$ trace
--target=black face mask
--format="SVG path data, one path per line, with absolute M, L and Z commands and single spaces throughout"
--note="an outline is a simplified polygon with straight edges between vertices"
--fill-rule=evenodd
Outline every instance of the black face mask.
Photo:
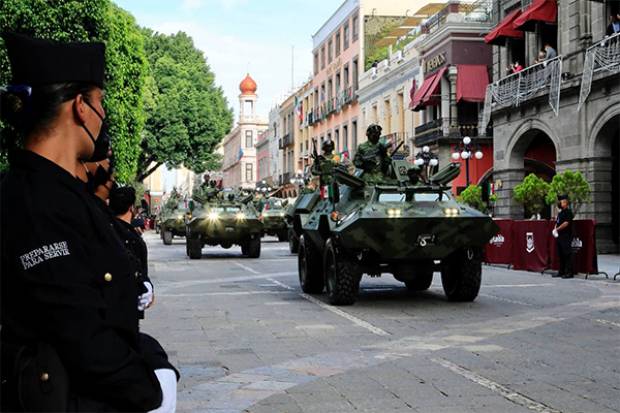
M 101 161 L 107 158 L 110 148 L 110 138 L 108 132 L 108 126 L 106 121 L 102 116 L 89 102 L 85 100 L 85 102 L 97 115 L 101 119 L 102 123 L 99 134 L 95 140 L 92 134 L 84 124 L 82 126 L 87 133 L 89 137 L 92 141 L 94 145 L 94 150 L 91 156 L 87 161 L 92 162 L 96 162 Z

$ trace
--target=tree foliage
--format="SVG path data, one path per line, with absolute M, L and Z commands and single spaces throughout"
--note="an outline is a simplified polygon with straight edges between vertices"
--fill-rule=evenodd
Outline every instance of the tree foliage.
M 198 173 L 208 170 L 218 169 L 220 160 L 214 149 L 231 128 L 233 116 L 221 88 L 215 85 L 214 76 L 206 62 L 203 53 L 195 47 L 191 38 L 182 32 L 172 35 L 159 34 L 148 29 L 142 29 L 150 71 L 144 98 L 147 116 L 143 137 L 138 168 L 138 180 L 142 180 L 162 164 L 172 167 L 184 166 Z
M 479 185 L 471 184 L 465 189 L 461 193 L 459 197 L 459 201 L 464 203 L 482 212 L 486 211 L 487 207 L 486 203 L 482 200 L 482 189 Z
M 568 170 L 560 174 L 556 174 L 553 178 L 546 197 L 546 202 L 551 205 L 557 202 L 557 195 L 567 195 L 572 205 L 575 212 L 578 212 L 583 203 L 590 202 L 591 187 L 580 172 Z
M 516 185 L 513 191 L 513 195 L 515 200 L 523 205 L 526 211 L 527 215 L 534 215 L 540 213 L 544 207 L 546 198 L 550 188 L 550 184 L 546 182 L 535 174 L 531 173 L 525 178 L 521 184 Z
M 117 168 L 119 180 L 126 181 L 134 174 L 139 147 L 140 133 L 144 122 L 143 109 L 141 103 L 146 67 L 146 63 L 141 36 L 132 16 L 107 0 L 12 0 L 0 2 L 0 31 L 13 31 L 27 34 L 41 38 L 60 41 L 102 41 L 106 43 L 106 94 L 105 107 L 117 160 Z M 10 68 L 5 49 L 0 40 L 0 84 L 7 84 L 10 80 Z M 8 143 L 18 143 L 18 135 L 5 125 L 1 125 L 4 151 Z

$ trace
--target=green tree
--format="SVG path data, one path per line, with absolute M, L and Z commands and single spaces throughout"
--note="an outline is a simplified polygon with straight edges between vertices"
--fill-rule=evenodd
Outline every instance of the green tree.
M 546 182 L 535 174 L 531 173 L 525 178 L 521 184 L 516 185 L 513 191 L 513 195 L 515 200 L 523 205 L 528 216 L 540 213 L 545 205 L 545 199 L 550 188 L 550 184 Z
M 114 5 L 108 0 L 11 0 L 0 2 L 0 31 L 15 31 L 46 39 L 61 41 L 102 41 L 106 43 L 106 99 L 104 103 L 109 124 L 115 152 L 119 180 L 126 181 L 135 173 L 137 156 L 139 151 L 140 133 L 144 123 L 143 109 L 141 102 L 146 72 L 146 61 L 143 48 L 143 40 L 132 16 Z M 2 148 L 3 160 L 9 146 L 20 143 L 18 135 L 6 125 L 0 125 L 2 129 Z M 2 41 L 0 39 L 0 84 L 7 84 L 10 80 L 10 67 Z
M 214 76 L 209 67 L 202 52 L 195 48 L 191 37 L 182 32 L 172 35 L 156 33 L 148 29 L 143 29 L 145 48 L 150 68 L 150 72 L 145 91 L 145 104 L 147 116 L 138 167 L 137 180 L 143 180 L 164 163 L 169 167 L 178 167 L 182 165 L 198 173 L 219 168 L 220 158 L 214 151 L 216 146 L 231 129 L 233 116 L 221 88 L 215 85 Z
M 459 201 L 464 203 L 482 212 L 486 212 L 487 206 L 482 198 L 482 189 L 479 185 L 471 184 L 466 189 L 462 191 L 459 197 Z
M 546 198 L 546 202 L 551 205 L 557 202 L 557 195 L 567 195 L 572 205 L 574 211 L 576 214 L 584 203 L 590 202 L 591 187 L 580 172 L 568 170 L 560 174 L 556 174 L 553 178 L 548 192 Z

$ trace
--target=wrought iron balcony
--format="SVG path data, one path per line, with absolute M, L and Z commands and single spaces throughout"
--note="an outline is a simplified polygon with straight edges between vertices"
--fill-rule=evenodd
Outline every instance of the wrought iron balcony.
M 291 134 L 285 134 L 279 141 L 279 149 L 283 149 L 293 144 L 293 139 Z
M 508 107 L 518 107 L 524 102 L 533 98 L 543 92 L 548 94 L 548 98 L 549 104 L 556 115 L 558 114 L 561 82 L 562 64 L 562 56 L 557 57 L 528 67 L 521 71 L 505 77 L 496 82 L 492 83 L 487 86 L 484 109 L 481 124 L 481 128 L 486 128 L 490 120 L 491 112 L 498 109 Z
M 601 40 L 595 43 L 586 50 L 584 64 L 578 108 L 580 110 L 590 94 L 593 76 L 598 73 L 605 73 L 609 76 L 620 72 L 620 32 Z
M 444 137 L 443 126 L 443 118 L 439 118 L 431 121 L 425 124 L 419 126 L 415 128 L 415 142 L 416 146 L 420 146 L 427 143 L 435 140 L 440 137 Z

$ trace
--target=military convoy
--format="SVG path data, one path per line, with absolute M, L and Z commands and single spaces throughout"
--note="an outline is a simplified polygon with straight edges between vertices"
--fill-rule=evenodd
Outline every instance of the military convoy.
M 263 234 L 276 236 L 280 242 L 286 241 L 288 238 L 288 229 L 285 217 L 287 202 L 288 201 L 277 198 L 270 198 L 265 201 L 262 211 L 260 215 L 260 219 L 263 225 Z
M 295 215 L 292 226 L 299 235 L 298 268 L 301 289 L 307 293 L 318 294 L 326 290 L 329 303 L 336 305 L 350 305 L 356 301 L 362 275 L 379 276 L 384 273 L 391 273 L 411 290 L 420 291 L 430 288 L 435 270 L 440 271 L 444 292 L 450 301 L 472 301 L 477 297 L 481 282 L 481 257 L 483 245 L 496 233 L 497 228 L 490 217 L 466 205 L 457 202 L 446 185 L 460 173 L 459 164 L 454 163 L 428 178 L 420 169 L 404 160 L 391 160 L 392 176 L 381 182 L 368 183 L 362 177 L 363 171 L 358 169 L 352 174 L 336 167 L 333 180 L 328 195 L 320 199 L 317 192 L 303 197 L 297 207 L 302 214 Z
M 202 203 L 198 202 L 193 202 L 191 214 L 186 221 L 185 229 L 186 237 L 186 252 L 190 259 L 200 259 L 202 255 L 202 248 L 206 245 L 214 246 L 219 245 L 226 249 L 234 245 L 240 245 L 242 254 L 252 258 L 259 258 L 261 250 L 261 238 L 263 227 L 258 214 L 251 201 L 251 196 L 245 196 L 226 191 Z
M 172 197 L 164 207 L 158 219 L 159 233 L 164 245 L 171 245 L 175 236 L 181 237 L 185 237 L 185 223 L 186 217 L 190 212 L 185 202 Z

